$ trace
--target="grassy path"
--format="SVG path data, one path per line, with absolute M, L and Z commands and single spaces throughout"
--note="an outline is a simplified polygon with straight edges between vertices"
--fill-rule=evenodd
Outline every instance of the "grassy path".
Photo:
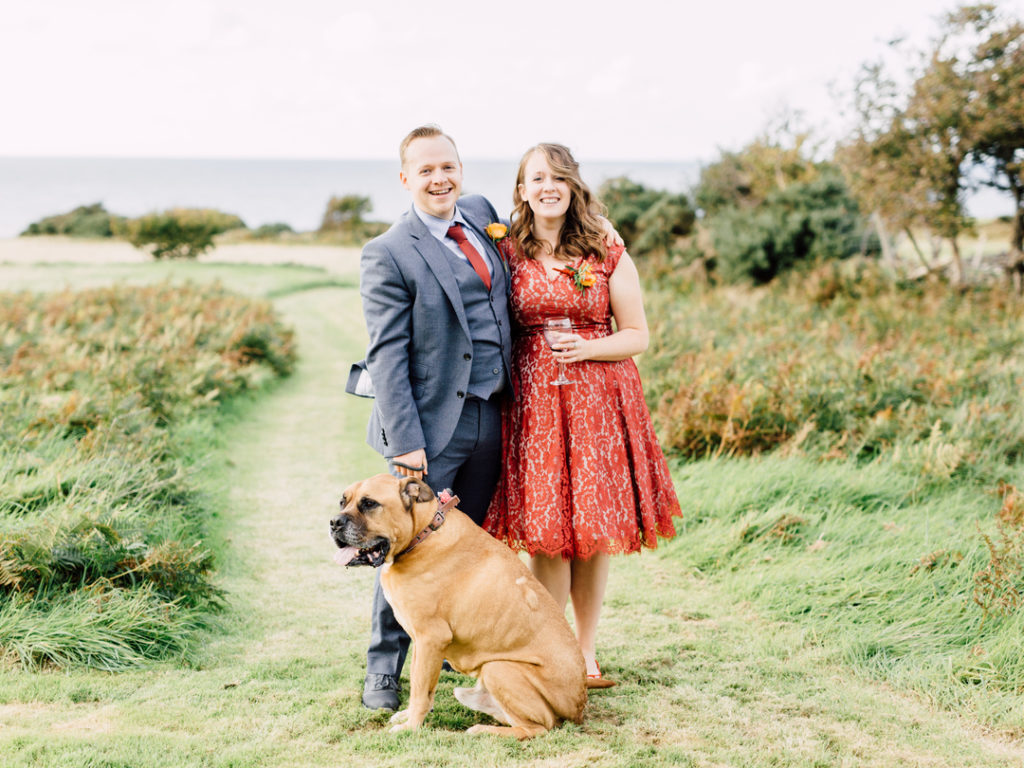
M 357 292 L 351 288 L 325 287 L 278 297 L 274 304 L 297 329 L 303 362 L 294 376 L 256 404 L 242 407 L 242 418 L 227 428 L 207 480 L 221 513 L 215 534 L 226 542 L 221 581 L 231 596 L 231 607 L 192 667 L 168 665 L 116 675 L 87 672 L 0 675 L 0 766 L 77 766 L 115 768 L 162 766 L 493 766 L 1024 766 L 1024 748 L 988 737 L 979 728 L 914 698 L 854 677 L 799 627 L 764 622 L 749 606 L 732 602 L 713 583 L 679 570 L 669 555 L 685 541 L 683 537 L 654 553 L 615 560 L 599 646 L 604 670 L 622 685 L 593 696 L 583 727 L 567 726 L 527 744 L 467 738 L 458 732 L 474 721 L 452 702 L 450 690 L 458 678 L 445 674 L 427 730 L 398 737 L 386 734 L 386 718 L 359 707 L 372 573 L 362 568 L 345 572 L 332 564 L 326 525 L 345 483 L 379 470 L 382 462 L 362 443 L 367 403 L 342 394 L 347 363 L 359 355 L 364 341 Z

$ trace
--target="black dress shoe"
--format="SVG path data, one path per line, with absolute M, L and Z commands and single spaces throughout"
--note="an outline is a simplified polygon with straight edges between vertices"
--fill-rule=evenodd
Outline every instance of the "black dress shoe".
M 397 676 L 372 674 L 366 676 L 362 698 L 363 707 L 374 710 L 381 710 L 398 711 L 400 684 Z

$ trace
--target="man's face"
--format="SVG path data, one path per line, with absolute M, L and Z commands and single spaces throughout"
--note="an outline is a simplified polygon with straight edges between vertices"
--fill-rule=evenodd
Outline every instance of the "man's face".
M 461 190 L 462 180 L 462 166 L 454 146 L 443 135 L 416 139 L 406 147 L 405 160 L 400 175 L 403 186 L 411 192 L 414 204 L 424 212 L 441 219 L 452 219 Z

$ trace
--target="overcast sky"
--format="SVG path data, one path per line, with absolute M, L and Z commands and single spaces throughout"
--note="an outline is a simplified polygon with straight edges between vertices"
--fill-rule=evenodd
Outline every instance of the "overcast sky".
M 901 35 L 923 44 L 936 30 L 936 19 L 956 4 L 937 0 L 747 0 L 633 0 L 576 2 L 525 0 L 504 4 L 473 0 L 174 0 L 37 0 L 5 3 L 0 13 L 0 156 L 69 155 L 92 156 L 390 158 L 408 128 L 435 121 L 456 138 L 463 157 L 516 159 L 527 146 L 546 139 L 568 144 L 579 158 L 677 160 L 708 159 L 720 148 L 738 149 L 785 108 L 803 111 L 809 124 L 835 133 L 837 104 L 830 95 L 830 84 L 848 87 L 860 63 L 879 55 L 886 41 Z M 1001 7 L 1020 16 L 1024 0 L 1003 0 Z

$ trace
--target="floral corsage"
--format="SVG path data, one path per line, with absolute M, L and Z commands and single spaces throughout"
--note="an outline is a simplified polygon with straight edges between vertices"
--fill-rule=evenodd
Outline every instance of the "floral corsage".
M 569 276 L 572 280 L 576 289 L 582 292 L 595 284 L 596 280 L 592 265 L 587 261 L 581 259 L 577 264 L 559 268 L 555 270 Z

